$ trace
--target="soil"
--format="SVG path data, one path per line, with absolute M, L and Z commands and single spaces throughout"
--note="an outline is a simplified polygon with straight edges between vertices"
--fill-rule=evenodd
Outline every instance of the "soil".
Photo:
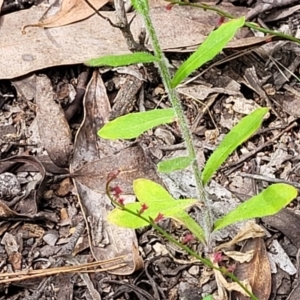
M 211 269 L 196 261 L 183 250 L 173 245 L 153 229 L 147 227 L 136 231 L 139 253 L 144 265 L 131 274 L 118 275 L 97 269 L 88 273 L 72 271 L 72 267 L 95 261 L 94 249 L 89 242 L 95 238 L 93 230 L 88 231 L 78 185 L 72 176 L 72 169 L 78 172 L 83 165 L 75 142 L 86 118 L 83 100 L 90 87 L 95 71 L 83 65 L 69 65 L 38 70 L 22 78 L 0 81 L 0 275 L 4 272 L 6 277 L 0 277 L 0 299 L 124 299 L 171 300 L 180 299 L 197 300 L 211 294 L 216 295 L 218 284 Z M 184 110 L 194 137 L 200 166 L 206 161 L 222 139 L 238 121 L 256 107 L 269 107 L 270 111 L 260 130 L 235 151 L 214 177 L 209 192 L 218 208 L 232 205 L 232 199 L 242 202 L 257 194 L 269 185 L 278 182 L 287 183 L 299 188 L 299 163 L 300 159 L 299 126 L 299 45 L 281 40 L 273 50 L 272 57 L 267 55 L 265 44 L 246 50 L 243 56 L 238 56 L 242 50 L 226 49 L 215 59 L 194 73 L 192 81 L 178 89 Z M 267 231 L 263 239 L 256 238 L 252 249 L 260 253 L 261 267 L 267 258 L 271 270 L 255 270 L 254 283 L 261 281 L 270 286 L 269 297 L 259 299 L 298 299 L 299 246 L 300 242 L 299 197 L 277 215 L 255 220 Z M 143 109 L 167 108 L 170 104 L 160 79 L 153 76 L 153 69 L 143 66 L 119 72 L 115 69 L 101 68 L 101 75 L 112 111 L 108 119 Z M 136 141 L 142 148 L 151 167 L 163 159 L 180 156 L 185 148 L 178 126 L 174 123 L 149 131 Z M 38 115 L 42 106 L 45 116 L 52 114 L 51 105 L 45 110 L 46 100 L 41 104 L 32 97 L 30 76 L 50 78 L 50 91 L 60 109 L 54 112 L 55 119 L 60 113 L 62 122 L 57 128 Z M 166 178 L 160 178 L 169 189 L 171 194 L 179 198 L 193 197 L 195 190 L 188 171 Z M 252 20 L 263 23 L 279 7 L 271 5 L 265 13 L 256 15 L 255 9 L 265 1 L 241 1 L 231 1 L 234 5 L 252 8 Z M 296 34 L 300 25 L 296 22 L 298 15 L 297 10 L 282 19 L 266 22 L 270 29 L 275 29 L 287 24 L 292 34 Z M 135 147 L 136 143 L 132 141 L 120 145 L 96 144 L 112 158 L 107 165 L 117 165 L 116 158 L 121 148 Z M 37 2 L 4 1 L 2 15 L 41 4 Z M 165 219 L 161 224 L 165 230 L 180 240 L 189 233 L 184 227 Z M 188 54 L 167 52 L 167 58 L 174 67 L 187 58 Z M 224 253 L 220 265 L 227 268 L 240 265 Z M 199 253 L 204 253 L 205 247 L 193 238 L 187 245 Z M 233 233 L 223 232 L 216 239 L 214 246 L 232 239 Z M 248 241 L 235 245 L 233 250 L 246 252 Z M 34 121 L 44 130 L 42 136 L 37 137 Z M 195 219 L 199 218 L 198 208 L 193 208 L 189 212 Z M 18 273 L 22 278 L 8 278 L 6 273 Z M 34 277 L 27 272 L 41 269 L 41 274 Z M 289 11 L 295 3 L 290 2 L 281 10 Z M 229 293 L 230 299 L 246 299 L 241 296 Z M 167 182 L 177 182 L 177 187 L 171 190 Z M 108 247 L 102 235 L 103 248 Z M 95 133 L 103 123 L 100 117 L 98 126 Z M 42 85 L 41 94 L 46 90 L 46 85 Z M 261 295 L 267 295 L 269 291 L 262 291 Z M 153 171 L 149 166 L 148 175 Z M 267 276 L 261 278 L 259 272 Z M 67 273 L 63 267 L 70 268 Z M 59 267 L 54 273 L 49 272 Z

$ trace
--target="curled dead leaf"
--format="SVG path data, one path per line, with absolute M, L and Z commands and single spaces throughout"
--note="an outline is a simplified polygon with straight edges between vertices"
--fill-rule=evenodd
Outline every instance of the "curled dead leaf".
M 34 172 L 39 172 L 41 179 L 37 181 L 28 182 L 25 195 L 21 195 L 21 197 L 16 204 L 10 207 L 5 203 L 0 200 L 0 219 L 18 218 L 25 219 L 37 217 L 37 203 L 39 199 L 39 195 L 43 192 L 41 188 L 45 178 L 46 172 L 43 166 L 38 159 L 32 156 L 22 155 L 17 155 L 0 161 L 0 173 L 4 172 L 2 171 L 14 170 L 14 172 L 21 171 L 25 165 L 26 170 L 31 170 Z
M 245 253 L 237 251 L 223 251 L 225 255 L 240 263 L 249 262 L 251 261 L 253 257 L 255 252 L 254 250 L 252 250 L 245 252 Z
M 22 31 L 24 34 L 27 27 L 42 27 L 46 28 L 53 27 L 58 27 L 73 23 L 88 18 L 96 12 L 87 4 L 87 2 L 83 0 L 62 0 L 61 7 L 59 11 L 53 15 L 47 15 L 41 18 L 39 22 L 35 24 L 30 24 L 23 26 Z M 109 0 L 89 0 L 93 7 L 98 10 L 106 4 Z M 57 5 L 55 1 L 52 7 Z M 47 12 L 47 13 L 51 10 L 51 6 Z
M 265 232 L 262 227 L 258 225 L 253 221 L 248 221 L 245 226 L 241 229 L 235 237 L 231 240 L 229 242 L 223 243 L 216 247 L 215 250 L 216 252 L 223 249 L 228 248 L 229 248 L 239 242 L 252 238 L 262 237 L 265 236 Z

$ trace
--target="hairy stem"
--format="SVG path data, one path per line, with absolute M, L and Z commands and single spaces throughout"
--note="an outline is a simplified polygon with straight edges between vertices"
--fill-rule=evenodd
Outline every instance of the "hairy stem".
M 207 241 L 212 230 L 212 215 L 211 210 L 209 206 L 203 184 L 201 178 L 201 171 L 200 171 L 193 142 L 193 138 L 183 111 L 180 100 L 176 91 L 171 84 L 171 75 L 168 68 L 167 64 L 167 60 L 162 50 L 157 36 L 149 13 L 149 9 L 148 5 L 147 0 L 141 0 L 136 2 L 137 9 L 139 13 L 140 12 L 144 20 L 145 26 L 148 32 L 151 41 L 155 56 L 159 59 L 158 66 L 164 86 L 169 97 L 171 104 L 174 109 L 181 132 L 186 145 L 189 157 L 191 157 L 192 161 L 192 168 L 196 182 L 199 199 L 201 201 L 204 203 L 204 213 L 203 224 L 201 224 L 204 230 Z
M 224 17 L 231 19 L 237 18 L 236 17 L 216 7 L 205 4 L 197 3 L 192 3 L 188 1 L 172 0 L 164 0 L 167 2 L 174 4 L 185 6 L 190 6 L 203 9 L 204 10 L 208 10 L 216 12 L 219 16 Z M 289 40 L 297 43 L 300 44 L 300 40 L 296 38 L 291 35 L 286 34 L 261 27 L 255 23 L 251 22 L 245 22 L 244 25 L 245 26 L 252 29 L 268 34 L 275 36 L 281 39 Z

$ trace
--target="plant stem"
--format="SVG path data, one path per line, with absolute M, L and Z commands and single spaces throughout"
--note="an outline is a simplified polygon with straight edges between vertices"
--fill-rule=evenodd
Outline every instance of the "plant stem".
M 174 4 L 185 6 L 189 6 L 199 8 L 216 12 L 219 16 L 224 17 L 231 19 L 237 18 L 236 17 L 216 7 L 211 6 L 206 4 L 192 3 L 188 1 L 187 2 L 176 0 L 164 0 L 167 2 Z M 300 40 L 290 35 L 275 31 L 269 29 L 263 28 L 256 24 L 252 22 L 245 22 L 244 25 L 245 26 L 264 33 L 279 37 L 280 38 L 292 41 L 297 43 L 300 44 Z
M 127 208 L 126 205 L 121 204 L 117 201 L 113 197 L 110 192 L 110 183 L 117 177 L 119 173 L 117 172 L 108 179 L 106 183 L 106 194 L 109 198 L 112 203 L 119 209 L 126 211 L 132 215 L 141 219 L 150 225 L 155 229 L 169 241 L 186 251 L 186 252 L 200 261 L 205 265 L 210 268 L 211 268 L 220 272 L 224 275 L 229 277 L 241 287 L 249 296 L 253 300 L 260 300 L 243 285 L 236 276 L 231 273 L 224 268 L 217 267 L 212 263 L 210 259 L 203 258 L 203 257 L 194 251 L 184 244 L 181 243 L 169 234 L 150 218 L 149 219 L 145 217 L 140 213 L 134 211 Z
M 136 1 L 137 9 L 141 14 L 144 20 L 145 26 L 149 34 L 149 35 L 155 55 L 159 60 L 157 64 L 159 69 L 164 86 L 169 97 L 171 103 L 176 115 L 177 119 L 183 138 L 185 142 L 189 157 L 192 159 L 192 168 L 196 183 L 199 200 L 204 203 L 204 207 L 203 211 L 204 215 L 203 220 L 204 220 L 202 226 L 205 233 L 205 237 L 207 241 L 212 230 L 212 214 L 206 196 L 205 190 L 202 183 L 201 176 L 201 171 L 200 171 L 193 142 L 193 138 L 183 111 L 180 100 L 176 91 L 171 84 L 171 75 L 168 68 L 167 64 L 167 60 L 162 50 L 150 17 L 148 4 L 146 0 L 140 0 Z

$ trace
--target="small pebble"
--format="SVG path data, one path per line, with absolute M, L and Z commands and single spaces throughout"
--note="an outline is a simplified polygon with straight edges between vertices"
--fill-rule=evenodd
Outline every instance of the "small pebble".
M 0 198 L 9 199 L 10 199 L 18 195 L 21 191 L 21 187 L 19 182 L 17 178 L 14 174 L 6 172 L 1 174 L 0 175 Z
M 198 267 L 200 266 L 192 266 L 188 271 L 189 274 L 193 276 L 195 276 L 199 275 L 200 268 Z

